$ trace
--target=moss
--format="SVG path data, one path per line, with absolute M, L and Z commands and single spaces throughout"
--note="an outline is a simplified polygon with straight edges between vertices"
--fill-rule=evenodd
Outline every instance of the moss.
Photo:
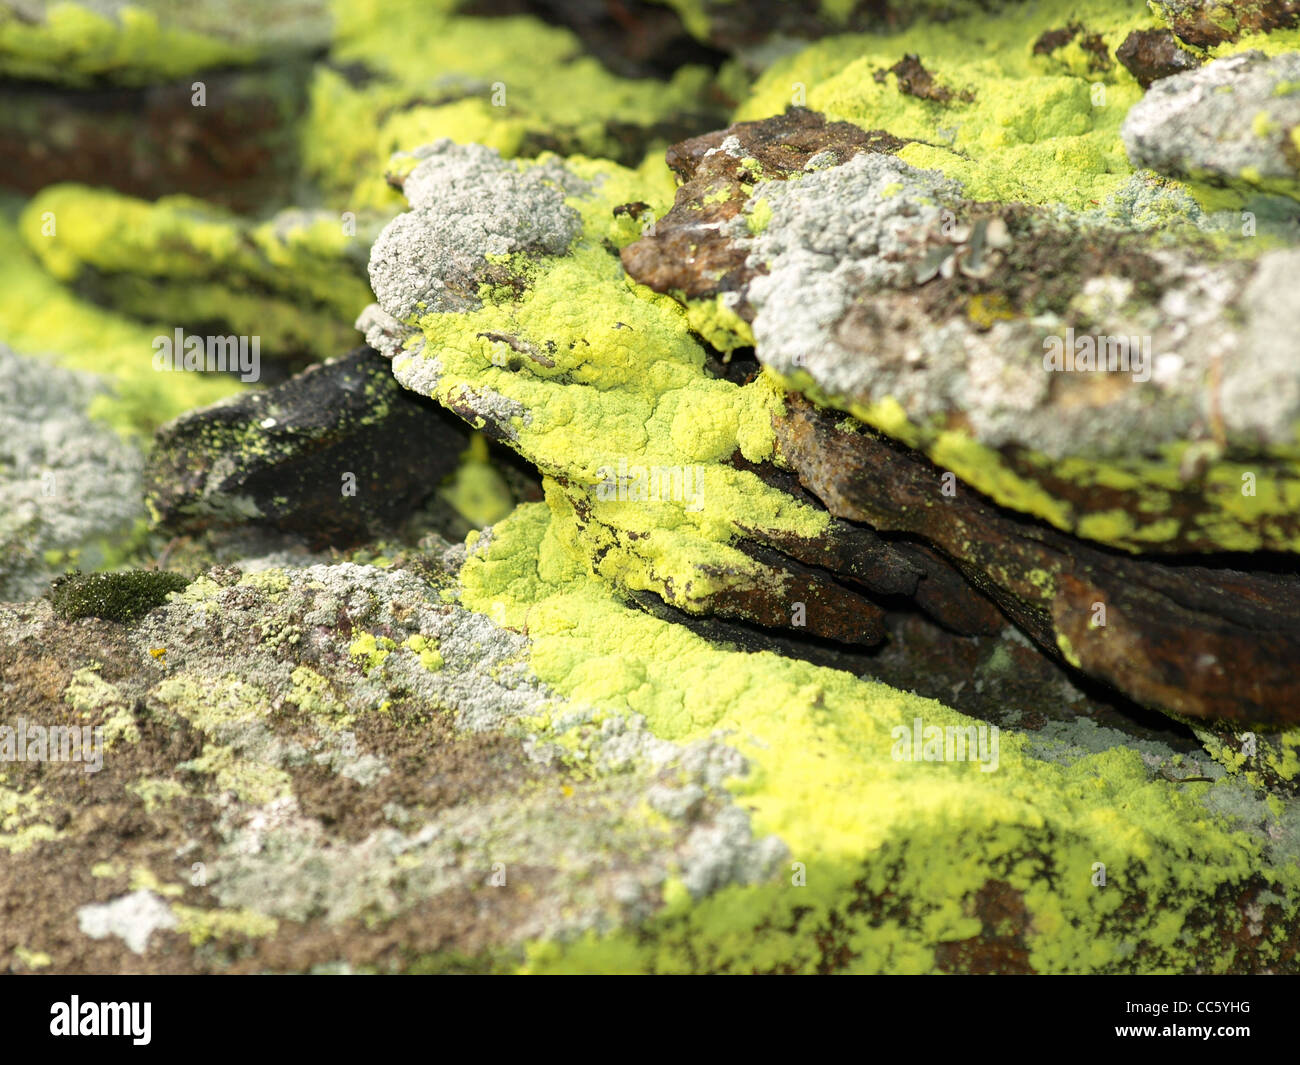
M 936 945 L 980 935 L 972 901 L 990 879 L 1002 882 L 1024 904 L 1027 963 L 1039 972 L 1226 970 L 1236 962 L 1232 947 L 1201 922 L 1221 891 L 1234 895 L 1262 871 L 1284 894 L 1300 882 L 1300 865 L 1262 862 L 1263 840 L 1212 815 L 1201 800 L 1154 777 L 1136 751 L 1112 747 L 1061 765 L 1030 756 L 1019 735 L 1003 731 L 998 771 L 985 774 L 972 764 L 898 762 L 891 757 L 892 729 L 921 717 L 927 725 L 967 726 L 969 719 L 935 702 L 845 673 L 765 654 L 721 650 L 682 628 L 623 607 L 565 547 L 567 514 L 556 501 L 523 506 L 497 527 L 488 547 L 472 546 L 462 573 L 465 605 L 528 629 L 532 669 L 557 692 L 596 707 L 642 714 L 656 735 L 684 743 L 723 729 L 735 737 L 753 768 L 729 787 L 753 813 L 755 832 L 778 834 L 806 871 L 806 886 L 796 887 L 788 876 L 761 885 L 728 888 L 703 901 L 665 891 L 665 909 L 634 933 L 536 944 L 529 951 L 528 971 L 805 971 L 922 972 L 937 967 Z M 1098 891 L 1089 880 L 1096 860 L 1107 865 L 1108 888 Z
M 132 571 L 84 575 L 76 571 L 59 578 L 51 585 L 50 598 L 55 610 L 67 619 L 94 617 L 125 623 L 133 621 L 166 602 L 168 595 L 183 590 L 189 583 L 189 579 L 179 574 L 163 571 L 132 570 Z

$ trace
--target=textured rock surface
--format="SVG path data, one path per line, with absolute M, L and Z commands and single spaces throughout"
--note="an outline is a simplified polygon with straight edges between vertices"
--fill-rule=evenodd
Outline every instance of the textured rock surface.
M 128 195 L 153 199 L 182 190 L 236 210 L 256 213 L 266 204 L 289 203 L 297 166 L 297 125 L 307 106 L 306 79 L 310 69 L 305 63 L 270 69 L 212 71 L 204 74 L 205 103 L 201 112 L 196 106 L 193 76 L 165 84 L 74 92 L 41 84 L 6 82 L 0 85 L 0 156 L 7 160 L 0 177 L 3 188 L 31 196 L 48 185 L 68 182 L 109 187 Z
M 1222 183 L 1239 182 L 1300 197 L 1300 65 L 1300 54 L 1294 53 L 1271 58 L 1256 50 L 1215 61 L 1200 70 L 1160 81 L 1129 113 L 1121 133 L 1133 164 L 1181 178 L 1200 178 Z
M 1300 324 L 1284 292 L 1297 257 L 1294 248 L 1264 252 L 1255 263 L 1225 258 L 1205 244 L 1182 247 L 1108 226 L 1086 227 L 1044 211 L 965 200 L 952 182 L 887 155 L 869 154 L 790 180 L 757 182 L 729 222 L 716 224 L 710 260 L 681 258 L 672 229 L 644 239 L 624 253 L 630 271 L 653 287 L 708 296 L 725 287 L 717 302 L 751 324 L 736 331 L 781 378 L 918 447 L 1004 505 L 1030 510 L 1061 528 L 1116 546 L 1174 551 L 1250 548 L 1296 549 L 1300 491 L 1293 459 L 1300 408 L 1292 340 Z M 1243 473 L 1266 480 L 1270 500 L 1252 508 L 1242 491 Z M 658 272 L 659 259 L 702 271 L 695 287 Z M 723 286 L 714 281 L 713 261 L 734 263 Z M 1203 460 L 1189 468 L 1187 455 L 1200 451 Z M 687 210 L 695 194 L 678 195 Z
M 1300 20 L 1300 6 L 1293 0 L 1236 0 L 1230 5 L 1211 0 L 1156 0 L 1156 5 L 1179 37 L 1191 44 L 1204 47 L 1236 40 L 1244 34 L 1295 27 Z
M 468 440 L 459 422 L 399 388 L 374 350 L 362 347 L 352 354 L 314 366 L 274 388 L 233 398 L 169 422 L 158 431 L 144 476 L 145 501 L 155 522 L 174 532 L 254 522 L 301 535 L 315 544 L 349 544 L 392 528 L 408 515 L 453 469 Z

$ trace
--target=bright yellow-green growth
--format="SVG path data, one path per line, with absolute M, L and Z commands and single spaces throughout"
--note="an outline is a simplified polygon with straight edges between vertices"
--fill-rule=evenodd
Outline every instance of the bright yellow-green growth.
M 417 322 L 427 341 L 422 353 L 394 358 L 394 371 L 400 380 L 421 370 L 421 360 L 436 359 L 440 372 L 433 398 L 456 407 L 464 392 L 494 395 L 518 405 L 528 416 L 510 419 L 514 446 L 582 508 L 587 519 L 581 535 L 596 573 L 626 588 L 653 591 L 682 609 L 699 611 L 704 600 L 764 578 L 753 561 L 730 544 L 743 533 L 766 530 L 814 540 L 829 523 L 826 513 L 801 504 L 728 461 L 735 452 L 754 463 L 773 456 L 772 416 L 782 396 L 766 375 L 743 387 L 705 373 L 705 350 L 691 332 L 687 314 L 676 301 L 631 282 L 604 243 L 625 244 L 638 234 L 611 210 L 644 189 L 638 173 L 612 164 L 574 158 L 568 169 L 594 182 L 598 191 L 569 201 L 582 216 L 584 232 L 567 254 L 528 265 L 523 296 L 485 291 L 483 308 L 469 313 L 427 313 Z M 547 363 L 519 355 L 502 335 L 546 354 Z
M 1222 811 L 1253 802 L 1240 780 L 1175 787 L 1154 773 L 1136 751 L 1117 746 L 1061 764 L 1036 758 L 1020 734 L 1000 734 L 996 770 L 987 773 L 975 762 L 896 761 L 899 727 L 909 736 L 918 717 L 925 726 L 965 727 L 975 723 L 940 704 L 844 673 L 779 657 L 721 650 L 683 629 L 622 606 L 601 583 L 587 579 L 585 561 L 568 544 L 566 509 L 535 503 L 498 525 L 486 549 L 473 548 L 462 572 L 465 606 L 491 614 L 502 603 L 507 624 L 528 632 L 533 670 L 562 695 L 599 707 L 643 714 L 656 735 L 686 743 L 724 729 L 753 766 L 731 789 L 753 814 L 755 835 L 775 833 L 790 847 L 790 863 L 775 881 L 760 886 L 728 888 L 702 901 L 668 890 L 665 909 L 640 931 L 568 944 L 540 943 L 530 953 L 529 971 L 803 971 L 924 972 L 935 968 L 940 946 L 984 936 L 973 897 L 993 881 L 1024 901 L 1026 964 L 1039 972 L 1224 970 L 1241 963 L 1209 917 L 1261 872 L 1285 901 L 1282 925 L 1295 919 L 1300 863 L 1264 857 L 1267 836 L 1230 822 Z M 1105 864 L 1106 887 L 1095 886 L 1098 862 Z M 1266 937 L 1273 946 L 1287 937 L 1281 928 Z
M 153 371 L 154 336 L 171 335 L 174 324 L 142 324 L 84 302 L 49 276 L 25 249 L 10 215 L 0 210 L 0 340 L 24 355 L 48 358 L 60 366 L 103 374 L 112 392 L 93 401 L 90 412 L 125 433 L 150 434 L 156 425 L 189 409 L 210 403 L 244 388 L 234 377 L 186 373 L 161 373 Z

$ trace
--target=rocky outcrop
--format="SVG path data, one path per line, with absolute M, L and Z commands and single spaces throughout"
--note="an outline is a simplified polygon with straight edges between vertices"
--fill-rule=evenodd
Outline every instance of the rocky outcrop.
M 397 386 L 382 359 L 371 349 L 361 348 L 351 354 L 316 365 L 276 387 L 235 397 L 183 416 L 159 428 L 144 475 L 145 500 L 154 521 L 174 534 L 251 523 L 299 534 L 316 546 L 350 544 L 392 530 L 454 470 L 469 437 L 452 418 Z

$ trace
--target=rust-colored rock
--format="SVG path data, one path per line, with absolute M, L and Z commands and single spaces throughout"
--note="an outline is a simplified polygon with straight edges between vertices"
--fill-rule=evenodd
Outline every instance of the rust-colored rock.
M 1198 67 L 1203 61 L 1200 57 L 1181 47 L 1173 34 L 1165 30 L 1134 30 L 1122 43 L 1116 52 L 1116 56 L 1124 67 L 1133 75 L 1144 88 L 1148 88 L 1154 81 Z
M 688 298 L 711 297 L 721 292 L 742 291 L 754 272 L 745 264 L 746 251 L 738 247 L 726 224 L 735 219 L 759 180 L 782 180 L 803 169 L 812 157 L 828 152 L 837 165 L 862 152 L 896 152 L 905 142 L 882 131 L 866 131 L 847 122 L 827 122 L 823 115 L 800 108 L 792 108 L 783 115 L 755 122 L 746 122 L 677 143 L 667 151 L 667 163 L 683 179 L 671 210 L 655 224 L 653 233 L 622 250 L 622 261 L 629 274 L 657 292 L 681 291 Z
M 844 432 L 832 413 L 820 411 L 801 397 L 789 395 L 787 415 L 776 422 L 780 450 L 805 485 L 839 518 L 870 524 L 878 533 L 905 533 L 920 538 L 938 551 L 1044 649 L 1142 704 L 1178 715 L 1277 725 L 1300 721 L 1300 681 L 1293 664 L 1300 659 L 1300 576 L 1162 563 L 1100 550 L 1032 520 L 1010 514 L 963 486 L 954 497 L 941 492 L 943 472 L 918 454 L 871 431 Z
M 1293 27 L 1300 21 L 1300 0 L 1236 0 L 1226 4 L 1220 0 L 1157 0 L 1157 4 L 1177 36 L 1185 42 L 1200 47 L 1209 47 L 1228 41 L 1235 41 L 1243 35 Z

